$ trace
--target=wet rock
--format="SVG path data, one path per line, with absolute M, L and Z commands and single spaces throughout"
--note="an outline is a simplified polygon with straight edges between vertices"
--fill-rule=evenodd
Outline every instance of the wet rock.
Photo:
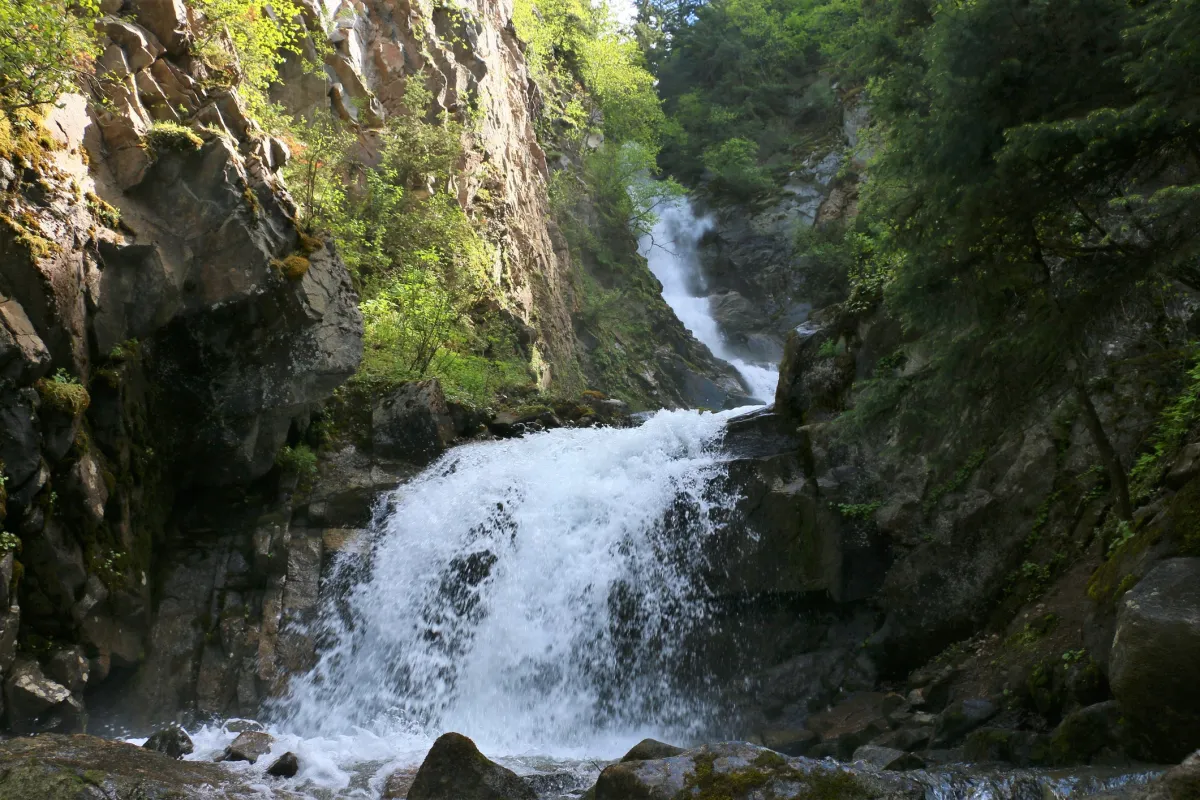
M 402 800 L 407 797 L 417 772 L 412 769 L 403 769 L 389 775 L 385 781 L 381 800 Z
M 933 733 L 933 727 L 927 726 L 905 727 L 886 733 L 872 741 L 871 744 L 910 752 L 921 750 L 927 747 L 932 739 Z
M 968 733 L 981 726 L 998 713 L 999 709 L 997 705 L 986 699 L 968 699 L 953 703 L 939 715 L 934 727 L 933 744 L 935 748 L 949 747 L 961 743 Z
M 268 767 L 267 772 L 268 775 L 285 779 L 294 777 L 299 771 L 299 762 L 297 756 L 291 752 L 286 752 Z
M 1193 753 L 1178 766 L 1170 770 L 1164 777 L 1163 781 L 1171 800 L 1200 800 L 1200 750 Z
M 1142 757 L 1161 762 L 1177 761 L 1200 746 L 1200 682 L 1197 678 L 1197 666 L 1200 662 L 1200 558 L 1180 558 L 1161 562 L 1122 598 L 1109 664 L 1109 677 L 1114 695 Z
M 0 743 L 0 797 L 9 800 L 94 800 L 113 798 L 147 800 L 167 800 L 211 796 L 212 787 L 220 786 L 222 796 L 232 800 L 249 800 L 262 797 L 261 793 L 242 782 L 234 772 L 212 763 L 174 760 L 164 755 L 127 743 L 80 735 L 43 734 L 32 738 L 15 738 Z
M 372 445 L 375 456 L 425 462 L 439 456 L 454 438 L 454 426 L 439 380 L 430 379 L 405 384 L 379 399 L 373 407 L 371 417 Z
M 35 659 L 20 657 L 14 663 L 4 684 L 5 700 L 10 727 L 20 733 L 55 731 L 70 733 L 82 731 L 86 724 L 86 715 L 81 701 L 71 695 L 68 689 L 46 677 Z
M 862 762 L 878 769 L 896 771 L 922 768 L 926 764 L 922 759 L 906 751 L 874 745 L 864 745 L 856 750 L 853 755 L 853 761 Z
M 621 759 L 621 763 L 646 760 L 652 760 L 671 757 L 683 753 L 684 749 L 652 739 L 648 738 L 641 741 L 627 752 Z
M 510 770 L 492 762 L 482 755 L 470 739 L 457 733 L 446 733 L 436 741 L 419 769 L 408 794 L 408 800 L 462 800 L 467 797 L 476 800 L 536 800 L 536 792 Z
M 621 763 L 609 766 L 601 773 L 595 788 L 595 800 L 672 800 L 678 797 L 763 797 L 862 798 L 890 797 L 894 800 L 915 800 L 924 796 L 924 790 L 916 781 L 896 772 L 858 771 L 798 758 L 787 758 L 767 749 L 744 743 L 720 743 L 700 747 L 667 759 Z
M 963 745 L 962 754 L 965 760 L 973 763 L 1002 762 L 1021 766 L 1046 763 L 1049 746 L 1045 735 L 1030 731 L 1020 731 L 1006 728 L 984 727 L 975 730 L 968 735 Z
M 783 728 L 781 729 L 769 729 L 762 731 L 760 735 L 763 744 L 771 750 L 791 756 L 805 756 L 819 740 L 819 736 L 814 732 L 804 729 L 797 729 Z
M 1121 721 L 1121 713 L 1115 701 L 1108 701 L 1080 709 L 1068 714 L 1049 737 L 1049 757 L 1053 764 L 1065 765 L 1085 763 L 1105 751 L 1112 753 L 1122 750 L 1125 738 Z
M 16 605 L 8 606 L 8 611 L 0 616 L 0 678 L 7 676 L 9 670 L 13 664 L 16 657 L 16 650 L 17 636 L 20 624 L 20 608 Z
M 268 753 L 274 741 L 273 737 L 262 731 L 246 731 L 239 734 L 229 746 L 224 751 L 223 760 L 230 761 L 247 761 L 254 764 L 263 755 Z
M 186 732 L 180 726 L 171 726 L 160 730 L 151 735 L 143 745 L 144 748 L 162 753 L 176 759 L 180 759 L 194 751 L 194 744 Z

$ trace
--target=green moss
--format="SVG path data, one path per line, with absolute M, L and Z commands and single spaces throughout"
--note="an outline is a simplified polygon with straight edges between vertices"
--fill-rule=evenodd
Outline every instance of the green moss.
M 81 414 L 90 406 L 90 396 L 87 390 L 73 378 L 60 369 L 53 378 L 47 378 L 39 379 L 35 385 L 43 402 L 52 409 L 74 416 Z
M 146 144 L 152 154 L 157 157 L 169 152 L 178 152 L 185 153 L 198 151 L 204 146 L 204 140 L 192 129 L 174 122 L 165 121 L 154 123 L 146 134 L 145 139 Z
M 1090 599 L 1099 606 L 1111 605 L 1120 595 L 1119 589 L 1124 585 L 1126 590 L 1141 577 L 1132 573 L 1134 563 L 1152 546 L 1162 539 L 1162 527 L 1152 526 L 1134 532 L 1132 536 L 1118 545 L 1107 559 L 1093 574 L 1089 581 L 1087 592 Z
M 715 769 L 716 756 L 712 754 L 699 755 L 694 762 L 694 771 L 686 777 L 684 788 L 676 794 L 674 800 L 742 800 L 772 781 L 801 784 L 803 788 L 793 796 L 793 800 L 863 800 L 870 794 L 851 773 L 837 769 L 814 768 L 809 773 L 791 768 L 786 759 L 776 753 L 765 751 L 759 755 L 749 767 L 721 772 Z
M 251 213 L 256 219 L 261 214 L 261 206 L 257 197 L 251 187 L 248 184 L 244 186 L 242 194 L 244 202 Z
M 1191 556 L 1200 554 L 1200 479 L 1194 479 L 1185 485 L 1172 499 L 1168 508 L 1168 517 L 1171 534 L 1179 543 L 1181 554 Z
M 297 230 L 298 238 L 299 248 L 303 255 L 308 256 L 325 246 L 325 241 L 320 237 L 307 234 L 303 231 Z
M 109 228 L 116 229 L 120 222 L 120 214 L 119 210 L 100 198 L 92 192 L 86 192 L 86 198 L 88 207 L 97 218 Z
M 1056 629 L 1060 618 L 1056 614 L 1050 613 L 1025 625 L 1022 631 L 1010 636 L 1004 641 L 1003 647 L 1013 649 L 1028 648 Z
M 61 248 L 55 243 L 40 235 L 40 227 L 32 216 L 28 215 L 20 221 L 6 214 L 0 213 L 0 225 L 9 231 L 13 245 L 28 260 L 35 261 L 51 257 L 59 252 Z M 0 248 L 1 254 L 8 248 Z
M 297 254 L 293 254 L 288 256 L 281 261 L 276 262 L 278 268 L 282 276 L 288 280 L 294 281 L 299 280 L 306 274 L 310 266 L 310 261 L 305 257 Z

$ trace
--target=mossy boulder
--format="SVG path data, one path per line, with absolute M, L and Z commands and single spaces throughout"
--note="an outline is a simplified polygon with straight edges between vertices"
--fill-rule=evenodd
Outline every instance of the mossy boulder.
M 98 797 L 120 800 L 172 800 L 216 794 L 234 800 L 262 797 L 256 791 L 241 783 L 233 772 L 213 763 L 176 760 L 166 755 L 122 742 L 116 742 L 85 735 L 67 736 L 56 734 L 44 734 L 33 738 L 15 738 L 0 743 L 0 796 L 7 800 L 93 800 Z M 293 795 L 278 791 L 274 796 L 282 800 Z
M 594 800 L 744 800 L 762 797 L 785 798 L 789 800 L 864 800 L 886 797 L 896 800 L 915 800 L 924 796 L 923 786 L 901 774 L 846 768 L 802 758 L 788 758 L 765 748 L 745 743 L 722 743 L 700 747 L 668 758 L 620 763 L 609 766 L 601 774 L 595 788 Z

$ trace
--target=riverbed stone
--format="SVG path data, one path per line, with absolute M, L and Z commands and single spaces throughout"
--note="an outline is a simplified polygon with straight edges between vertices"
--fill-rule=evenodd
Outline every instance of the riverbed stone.
M 194 744 L 186 732 L 180 726 L 170 726 L 157 731 L 151 735 L 142 746 L 147 749 L 162 753 L 174 759 L 180 759 L 194 751 Z
M 246 731 L 239 734 L 225 750 L 223 760 L 230 761 L 247 761 L 254 764 L 260 757 L 268 753 L 274 741 L 273 737 L 262 731 Z
M 621 759 L 622 763 L 633 761 L 651 760 L 670 757 L 677 755 L 684 752 L 683 748 L 678 747 L 659 741 L 647 737 L 629 750 Z
M 914 754 L 898 749 L 869 744 L 858 748 L 853 755 L 852 761 L 861 762 L 877 769 L 895 771 L 913 769 L 918 769 L 924 766 L 924 761 Z
M 1177 762 L 1200 746 L 1200 577 L 1200 558 L 1178 558 L 1159 562 L 1121 601 L 1109 664 L 1109 679 L 1121 714 L 1127 722 L 1140 756 L 1163 763 Z
M 972 698 L 951 703 L 938 717 L 934 727 L 933 744 L 935 748 L 951 747 L 960 744 L 970 732 L 980 727 L 999 712 L 999 707 L 988 699 Z
M 408 794 L 408 800 L 463 800 L 468 797 L 474 800 L 537 800 L 536 793 L 515 773 L 489 760 L 481 754 L 472 740 L 460 734 L 451 732 L 438 737 L 418 771 Z
M 37 661 L 26 656 L 17 657 L 4 683 L 5 704 L 11 729 L 20 733 L 33 733 L 47 731 L 56 731 L 68 733 L 82 732 L 87 721 L 82 703 L 65 687 L 46 677 Z
M 294 777 L 299 771 L 299 761 L 297 756 L 291 752 L 286 752 L 269 766 L 267 770 L 267 774 L 273 777 L 277 777 L 286 779 Z

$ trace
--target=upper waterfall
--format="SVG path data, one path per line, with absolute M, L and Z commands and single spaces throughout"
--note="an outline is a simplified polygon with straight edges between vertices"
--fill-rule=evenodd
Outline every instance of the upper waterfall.
M 688 330 L 716 356 L 734 367 L 746 383 L 753 398 L 768 403 L 774 400 L 779 375 L 776 367 L 748 362 L 730 349 L 711 311 L 709 297 L 703 293 L 705 288 L 697 250 L 700 239 L 713 224 L 709 217 L 697 217 L 687 198 L 680 198 L 664 205 L 651 232 L 639 239 L 639 252 L 647 259 L 650 269 L 663 286 L 663 298 Z
M 316 669 L 293 680 L 291 694 L 276 709 L 280 727 L 309 738 L 368 732 L 398 742 L 408 739 L 414 751 L 444 730 L 466 731 L 490 753 L 613 754 L 648 734 L 683 741 L 707 720 L 700 700 L 674 683 L 678 644 L 707 611 L 704 590 L 693 581 L 703 541 L 736 499 L 714 481 L 724 473 L 719 444 L 728 414 L 666 411 L 631 429 L 562 429 L 518 439 L 459 447 L 391 496 L 369 548 L 358 556 L 343 553 L 327 588 L 320 634 L 325 644 Z

